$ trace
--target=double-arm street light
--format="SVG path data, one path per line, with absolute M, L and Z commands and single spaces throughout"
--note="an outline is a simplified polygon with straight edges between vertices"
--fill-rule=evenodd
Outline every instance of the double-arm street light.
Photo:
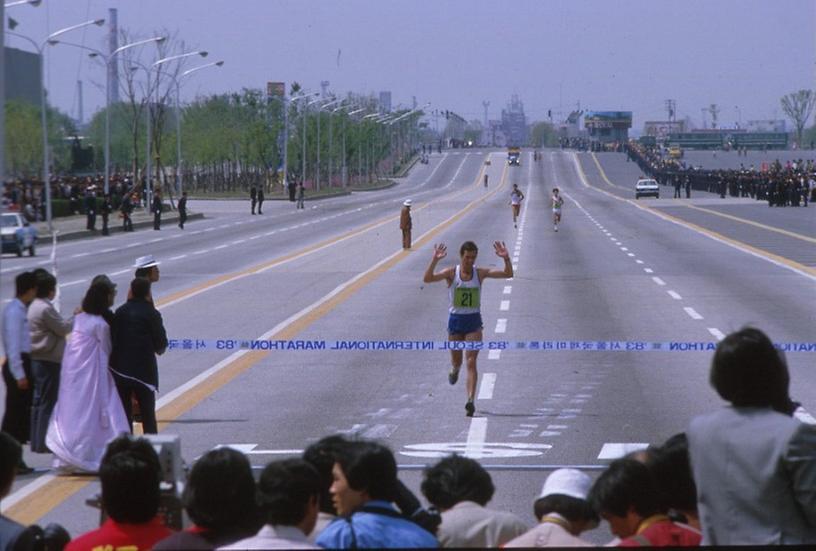
M 167 39 L 163 36 L 141 40 L 121 46 L 109 54 L 106 54 L 99 50 L 84 45 L 59 41 L 55 39 L 49 40 L 49 44 L 53 45 L 60 44 L 68 45 L 90 51 L 89 57 L 93 58 L 98 57 L 102 59 L 106 68 L 106 78 L 105 95 L 106 96 L 105 113 L 104 170 L 105 168 L 104 181 L 104 195 L 109 194 L 110 183 L 110 113 L 111 107 L 110 103 L 111 97 L 109 72 L 110 64 L 115 58 L 121 52 L 131 48 L 151 43 L 160 43 Z
M 316 173 L 317 189 L 319 189 L 320 181 L 319 175 L 320 173 L 320 128 L 323 108 L 324 109 L 336 104 L 341 100 L 334 99 L 333 100 L 318 106 L 317 135 Z M 329 130 L 329 187 L 331 187 L 331 113 L 329 119 L 330 126 Z
M 180 80 L 186 76 L 203 69 L 211 67 L 222 67 L 225 61 L 218 61 L 201 65 L 190 69 L 183 72 L 178 78 L 171 76 L 176 88 L 175 106 L 177 143 L 177 157 L 176 161 L 177 165 L 176 171 L 177 193 L 181 194 L 183 190 L 182 163 L 181 158 L 181 133 L 180 100 Z
M 40 72 L 41 84 L 40 88 L 41 96 L 41 122 L 43 138 L 43 168 L 42 173 L 43 184 L 45 188 L 46 216 L 49 232 L 53 234 L 51 190 L 49 173 L 48 142 L 46 111 L 47 104 L 46 100 L 45 77 L 44 48 L 52 40 L 68 32 L 92 25 L 102 26 L 106 19 L 95 19 L 61 29 L 47 36 L 45 40 L 39 43 L 27 36 L 11 31 L 6 31 L 8 34 L 25 40 L 34 46 L 40 57 Z
M 308 107 L 322 100 L 318 98 L 312 100 L 305 104 L 304 109 L 303 115 L 302 136 L 302 178 L 305 183 L 306 177 L 306 128 L 308 109 Z M 319 95 L 318 93 L 314 93 L 313 96 Z

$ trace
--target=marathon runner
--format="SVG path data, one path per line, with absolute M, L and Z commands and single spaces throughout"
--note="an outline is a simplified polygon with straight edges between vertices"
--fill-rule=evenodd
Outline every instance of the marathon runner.
M 559 190 L 557 187 L 553 189 L 551 199 L 553 213 L 554 231 L 558 232 L 558 225 L 561 220 L 561 209 L 564 202 L 563 197 L 559 195 Z
M 487 188 L 488 186 L 488 175 L 486 172 L 484 175 L 484 187 Z
M 479 342 L 470 349 L 466 347 L 465 354 L 467 370 L 466 392 L 468 398 L 465 407 L 467 416 L 472 417 L 475 410 L 474 400 L 477 384 L 477 358 L 483 335 L 483 326 L 480 311 L 480 294 L 482 283 L 486 278 L 512 278 L 514 274 L 508 250 L 503 242 L 495 241 L 493 245 L 496 255 L 504 260 L 504 269 L 476 268 L 475 263 L 478 252 L 478 246 L 473 241 L 466 241 L 460 248 L 460 264 L 435 272 L 436 264 L 447 255 L 447 249 L 444 244 L 435 245 L 432 259 L 424 275 L 423 282 L 428 283 L 445 280 L 449 288 L 449 304 L 448 341 Z M 462 348 L 458 350 L 451 348 L 451 369 L 448 376 L 449 383 L 453 385 L 457 382 L 463 358 Z
M 517 228 L 517 219 L 519 215 L 521 202 L 524 198 L 524 195 L 519 188 L 517 184 L 513 184 L 513 188 L 511 191 L 511 197 L 510 204 L 512 208 L 513 216 L 514 228 Z

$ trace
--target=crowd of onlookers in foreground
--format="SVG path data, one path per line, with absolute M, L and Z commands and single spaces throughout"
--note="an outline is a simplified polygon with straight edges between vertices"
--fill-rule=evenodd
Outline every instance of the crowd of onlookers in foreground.
M 106 519 L 98 529 L 71 537 L 58 526 L 26 528 L 3 516 L 0 520 L 0 546 L 24 550 L 47 541 L 50 549 L 84 550 L 107 549 L 192 549 L 505 547 L 592 546 L 585 533 L 605 521 L 615 538 L 611 544 L 622 546 L 658 546 L 816 544 L 816 428 L 792 417 L 797 404 L 789 396 L 790 379 L 785 359 L 763 332 L 748 327 L 725 337 L 717 346 L 710 369 L 710 384 L 729 405 L 691 420 L 688 430 L 663 443 L 613 461 L 594 481 L 583 471 L 566 467 L 551 472 L 531 505 L 538 523 L 532 527 L 513 514 L 488 507 L 495 489 L 489 473 L 475 460 L 455 455 L 445 457 L 425 469 L 420 489 L 429 506 L 425 507 L 400 480 L 392 451 L 378 442 L 331 434 L 307 447 L 301 457 L 267 463 L 256 483 L 247 456 L 231 448 L 217 448 L 206 453 L 193 464 L 180 499 L 193 526 L 177 531 L 167 526 L 160 482 L 163 476 L 158 457 L 149 440 L 123 435 L 111 440 L 100 462 L 101 504 Z M 0 433 L 0 497 L 9 492 L 21 454 L 20 444 L 6 433 Z
M 687 165 L 683 160 L 663 157 L 658 148 L 644 146 L 636 141 L 630 141 L 625 148 L 627 159 L 636 162 L 643 173 L 655 178 L 660 184 L 686 189 L 688 197 L 691 190 L 704 191 L 717 194 L 723 197 L 748 197 L 768 202 L 768 206 L 807 206 L 809 201 L 816 201 L 816 165 L 812 159 L 789 160 L 783 164 L 778 159 L 756 168 L 753 164 L 746 167 L 742 164 L 736 169 L 705 169 Z

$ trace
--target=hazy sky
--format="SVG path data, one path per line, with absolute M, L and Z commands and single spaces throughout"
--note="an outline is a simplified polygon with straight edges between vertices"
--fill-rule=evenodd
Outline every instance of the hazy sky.
M 816 0 L 626 0 L 618 1 L 346 0 L 342 1 L 266 0 L 44 0 L 38 9 L 24 6 L 6 10 L 19 24 L 16 31 L 40 41 L 50 32 L 91 18 L 108 17 L 108 8 L 118 8 L 119 26 L 143 38 L 164 27 L 174 32 L 191 47 L 210 50 L 208 61 L 225 60 L 224 67 L 199 71 L 183 85 L 182 98 L 264 86 L 267 81 L 298 81 L 314 91 L 327 79 L 335 93 L 393 91 L 393 105 L 432 102 L 432 108 L 454 110 L 468 119 L 483 118 L 482 100 L 490 101 L 490 118 L 498 118 L 513 93 L 519 94 L 529 119 L 544 119 L 548 109 L 568 111 L 579 102 L 584 109 L 633 111 L 638 130 L 644 120 L 665 118 L 664 100 L 675 98 L 679 117 L 689 116 L 699 125 L 702 107 L 719 103 L 721 126 L 730 126 L 741 116 L 742 120 L 783 117 L 778 98 L 791 91 L 816 87 Z M 84 80 L 85 119 L 104 103 L 104 72 L 77 49 L 62 45 L 47 48 L 51 102 L 75 117 L 77 112 L 76 80 Z M 89 27 L 64 38 L 105 50 L 107 28 Z M 24 42 L 7 35 L 7 45 L 29 49 Z M 155 49 L 144 48 L 142 61 L 152 61 Z

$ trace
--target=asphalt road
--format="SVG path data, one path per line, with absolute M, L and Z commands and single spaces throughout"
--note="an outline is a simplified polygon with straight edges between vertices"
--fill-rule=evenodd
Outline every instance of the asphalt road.
M 290 203 L 269 203 L 264 216 L 249 216 L 247 203 L 196 204 L 208 217 L 182 231 L 176 228 L 59 245 L 59 271 L 65 308 L 75 305 L 94 273 L 113 273 L 123 295 L 135 256 L 152 253 L 163 262 L 155 294 L 172 339 L 445 340 L 447 293 L 444 284 L 421 284 L 434 242 L 447 242 L 450 254 L 440 265 L 454 264 L 460 242 L 471 239 L 481 247 L 477 266 L 501 265 L 490 244 L 504 240 L 512 253 L 517 277 L 485 282 L 482 308 L 486 340 L 711 342 L 748 323 L 764 329 L 775 341 L 815 342 L 811 316 L 816 297 L 812 209 L 769 209 L 756 202 L 725 200 L 706 194 L 685 201 L 633 199 L 636 166 L 617 154 L 596 155 L 546 150 L 538 164 L 524 151 L 521 167 L 506 167 L 503 152 L 488 153 L 455 151 L 430 157 L 395 188 L 313 203 L 296 213 Z M 181 435 L 184 459 L 189 462 L 216 445 L 239 445 L 256 465 L 291 454 L 328 433 L 345 432 L 382 440 L 396 452 L 406 483 L 417 490 L 422 466 L 451 451 L 465 452 L 490 468 L 497 490 L 491 506 L 516 513 L 533 525 L 532 504 L 547 473 L 557 466 L 577 466 L 594 475 L 622 445 L 657 443 L 686 428 L 691 417 L 721 404 L 706 382 L 711 352 L 536 350 L 481 351 L 476 417 L 464 417 L 464 376 L 454 388 L 447 384 L 447 351 L 298 351 L 172 350 L 160 358 L 161 391 L 158 412 L 166 433 Z M 51 458 L 27 453 L 25 459 L 43 470 L 17 481 L 2 510 L 23 521 L 60 521 L 74 534 L 94 527 L 98 517 L 83 501 L 100 490 L 91 478 L 52 477 L 45 470 Z M 789 353 L 794 396 L 808 411 L 816 411 L 812 353 Z M 409 196 L 414 202 L 414 249 L 401 251 L 398 218 L 400 203 Z M 561 231 L 553 232 L 548 195 L 555 184 L 567 197 Z M 526 193 L 519 229 L 513 228 L 508 201 L 513 182 Z M 4 297 L 13 273 L 43 259 L 14 259 L 14 264 L 3 261 Z M 612 537 L 603 525 L 589 536 L 601 544 Z M 490 188 L 481 186 L 482 171 L 489 173 Z

